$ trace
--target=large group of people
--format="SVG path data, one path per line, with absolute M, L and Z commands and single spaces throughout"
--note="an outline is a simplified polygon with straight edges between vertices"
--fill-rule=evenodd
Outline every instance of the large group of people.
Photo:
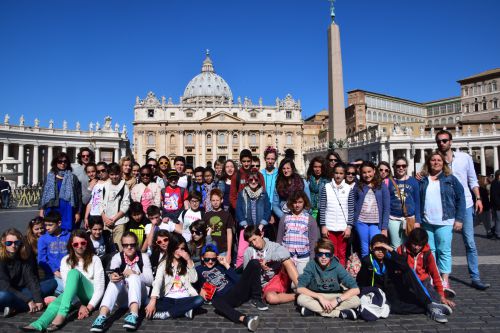
M 122 325 L 128 330 L 137 330 L 140 316 L 156 320 L 182 317 L 193 318 L 203 305 L 212 304 L 219 314 L 255 332 L 259 324 L 259 316 L 242 313 L 236 307 L 248 302 L 262 312 L 275 304 L 295 302 L 300 315 L 372 320 L 393 314 L 424 314 L 443 324 L 455 306 L 449 276 L 452 271 L 452 238 L 455 232 L 462 231 L 473 288 L 481 290 L 489 288 L 480 279 L 473 229 L 473 214 L 483 221 L 489 235 L 499 236 L 500 170 L 491 187 L 491 202 L 479 185 L 470 155 L 451 150 L 452 134 L 443 130 L 436 134 L 437 149 L 428 155 L 424 167 L 413 177 L 407 173 L 409 160 L 403 156 L 394 158 L 392 163 L 357 160 L 346 164 L 335 151 L 312 160 L 305 175 L 300 175 L 295 166 L 293 154 L 288 154 L 276 168 L 277 150 L 269 146 L 263 155 L 264 167 L 260 169 L 260 159 L 247 149 L 241 150 L 239 161 L 215 160 L 214 167 L 188 166 L 184 157 L 149 159 L 141 166 L 128 156 L 118 163 L 95 162 L 91 149 L 82 148 L 73 165 L 65 152 L 58 153 L 45 180 L 40 201 L 40 214 L 29 222 L 25 235 L 16 229 L 9 229 L 2 234 L 0 248 L 0 309 L 5 317 L 20 312 L 44 312 L 38 319 L 21 327 L 25 331 L 56 331 L 64 325 L 72 308 L 77 310 L 77 319 L 88 318 L 94 311 L 98 313 L 89 330 L 100 333 L 113 324 L 110 315 L 116 307 L 128 309 Z

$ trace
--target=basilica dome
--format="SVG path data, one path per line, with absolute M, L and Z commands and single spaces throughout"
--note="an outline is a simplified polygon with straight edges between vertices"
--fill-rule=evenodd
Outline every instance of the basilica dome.
M 223 78 L 215 73 L 213 65 L 208 53 L 203 63 L 201 73 L 194 77 L 188 84 L 185 89 L 183 96 L 183 100 L 187 100 L 198 97 L 223 97 L 225 102 L 232 100 L 232 93 L 230 87 Z

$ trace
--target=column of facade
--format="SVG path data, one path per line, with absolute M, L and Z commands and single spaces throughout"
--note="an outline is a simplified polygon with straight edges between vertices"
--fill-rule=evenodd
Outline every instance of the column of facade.
M 182 131 L 178 131 L 179 140 L 179 144 L 178 155 L 180 156 L 184 156 L 184 132 Z
M 9 144 L 5 142 L 3 145 L 3 155 L 2 159 L 5 161 L 7 160 L 9 153 Z M 4 164 L 3 167 L 3 172 L 6 172 L 7 170 L 7 164 Z
M 259 148 L 258 155 L 259 153 L 259 158 L 261 161 L 261 165 L 265 165 L 265 161 L 263 161 L 263 153 L 265 149 L 264 138 L 264 131 L 260 130 L 262 131 L 259 131 Z M 302 161 L 302 157 L 301 155 L 301 159 Z
M 201 160 L 199 165 L 202 166 L 206 165 L 206 131 L 203 130 L 202 133 L 202 155 Z
M 413 175 L 414 165 L 414 158 L 411 157 L 411 147 L 406 149 L 406 157 L 408 161 L 407 171 L 408 175 Z
M 200 151 L 200 131 L 194 131 L 194 136 L 195 154 L 193 163 L 193 167 L 200 165 L 199 155 Z
M 51 166 L 51 164 L 53 157 L 53 147 L 49 145 L 47 147 L 47 170 L 50 170 Z
M 229 139 L 228 146 L 228 154 L 227 159 L 232 159 L 233 149 L 233 133 L 234 132 L 230 131 L 228 133 L 228 141 Z
M 394 158 L 394 150 L 393 148 L 389 148 L 389 155 L 388 162 L 391 166 Z
M 249 149 L 249 131 L 245 131 L 244 134 L 244 148 Z
M 422 163 L 422 166 L 424 162 L 425 164 L 425 149 L 420 149 L 420 163 Z
M 24 185 L 24 145 L 20 144 L 19 143 L 18 154 L 18 159 L 20 162 L 19 166 L 18 164 L 17 172 L 19 173 L 17 182 L 17 186 L 21 186 Z
M 95 163 L 100 162 L 100 148 L 98 147 L 96 147 L 94 152 L 95 156 L 95 160 L 97 162 Z
M 486 175 L 486 169 L 485 152 L 485 148 L 486 147 L 482 146 L 480 148 L 480 159 L 481 175 Z
M 245 131 L 240 131 L 238 134 L 239 150 L 240 153 L 243 149 L 243 145 L 244 135 Z
M 387 150 L 385 145 L 383 144 L 381 144 L 380 149 L 380 157 L 378 162 L 383 161 L 387 161 L 388 159 Z
M 212 164 L 212 169 L 214 166 L 215 162 L 217 158 L 217 146 L 218 136 L 218 132 L 213 132 L 212 135 L 212 154 L 211 158 Z
M 119 163 L 120 157 L 119 153 L 119 151 L 120 153 L 119 148 L 115 148 L 114 151 L 114 161 L 115 163 Z
M 495 144 L 495 146 L 493 146 L 493 172 L 497 172 L 495 171 L 499 170 L 498 149 L 498 148 Z
M 37 145 L 33 145 L 33 161 L 32 159 L 33 167 L 33 175 L 32 180 L 33 184 L 37 184 L 39 181 L 39 146 Z

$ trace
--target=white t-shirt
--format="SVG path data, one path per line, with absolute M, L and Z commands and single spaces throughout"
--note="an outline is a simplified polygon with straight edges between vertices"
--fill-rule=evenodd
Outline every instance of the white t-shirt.
M 169 232 L 173 232 L 175 229 L 175 223 L 169 221 L 166 223 L 162 222 L 160 225 L 156 226 L 156 230 L 166 230 Z M 153 226 L 153 225 L 154 224 L 150 223 L 146 225 L 144 231 L 146 236 L 150 233 Z
M 94 186 L 91 193 L 91 198 L 89 202 L 90 206 L 90 210 L 89 215 L 92 216 L 99 216 L 101 215 L 100 208 L 103 198 L 103 189 L 106 183 L 102 182 L 103 183 L 97 182 Z
M 190 226 L 194 221 L 201 220 L 201 211 L 199 210 L 195 212 L 190 209 L 189 209 L 182 214 L 182 218 L 179 222 L 183 224 L 183 228 L 182 235 L 188 243 L 191 239 L 191 233 L 189 229 Z
M 424 215 L 423 219 L 427 223 L 434 225 L 453 225 L 455 219 L 451 219 L 443 221 L 443 212 L 439 180 L 432 181 L 429 177 L 429 184 L 426 190 L 425 200 Z

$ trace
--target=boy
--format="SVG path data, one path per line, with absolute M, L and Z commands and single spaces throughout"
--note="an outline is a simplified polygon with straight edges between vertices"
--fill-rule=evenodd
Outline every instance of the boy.
M 106 230 L 110 230 L 112 234 L 113 243 L 117 245 L 119 250 L 121 251 L 121 238 L 125 230 L 125 225 L 128 221 L 127 213 L 130 205 L 130 194 L 129 189 L 125 182 L 121 177 L 121 173 L 120 166 L 116 163 L 110 163 L 108 166 L 110 182 L 106 183 L 103 189 L 103 200 L 101 206 L 101 214 Z
M 258 316 L 248 316 L 234 309 L 249 300 L 252 305 L 262 311 L 268 310 L 268 306 L 262 302 L 262 292 L 260 284 L 260 263 L 256 260 L 251 261 L 240 277 L 225 259 L 225 257 L 220 256 L 215 245 L 206 245 L 201 249 L 202 261 L 202 265 L 196 267 L 198 278 L 198 284 L 201 288 L 200 295 L 207 301 L 211 300 L 216 310 L 235 323 L 243 323 L 251 331 L 255 331 L 258 325 Z M 205 282 L 216 289 L 211 296 L 204 285 Z
M 43 219 L 45 227 L 46 233 L 41 236 L 38 241 L 38 264 L 44 271 L 46 277 L 54 277 L 58 285 L 56 293 L 62 293 L 64 289 L 62 278 L 60 271 L 60 264 L 62 259 L 67 253 L 67 244 L 70 237 L 70 233 L 61 229 L 61 225 L 62 221 L 61 216 L 58 211 L 50 211 Z
M 203 179 L 204 183 L 202 186 L 202 204 L 206 213 L 212 210 L 210 194 L 211 190 L 217 188 L 218 181 L 217 183 L 215 180 L 215 171 L 211 168 L 206 168 L 204 171 L 203 175 Z
M 451 301 L 446 298 L 441 278 L 433 255 L 429 245 L 428 244 L 428 234 L 423 228 L 415 228 L 408 236 L 406 244 L 401 245 L 397 250 L 398 254 L 399 254 L 406 258 L 409 267 L 413 267 L 413 269 L 420 280 L 429 293 L 431 298 L 435 302 L 442 303 L 452 307 L 456 305 Z
M 290 279 L 296 287 L 298 284 L 298 275 L 297 270 L 293 262 L 290 258 L 290 253 L 286 248 L 263 237 L 261 230 L 256 226 L 250 226 L 245 229 L 244 238 L 250 245 L 245 251 L 243 267 L 246 268 L 254 258 L 260 262 L 261 287 L 264 299 L 270 304 L 280 304 L 295 301 L 295 293 L 287 293 L 290 288 Z
M 189 201 L 187 200 L 188 194 L 186 189 L 178 186 L 179 177 L 179 173 L 175 170 L 169 170 L 167 174 L 168 184 L 162 191 L 162 205 L 163 217 L 166 217 L 173 221 L 177 221 L 179 216 L 183 210 L 189 208 Z
M 205 213 L 204 220 L 212 231 L 211 235 L 213 240 L 217 245 L 221 252 L 221 256 L 225 256 L 228 263 L 231 263 L 231 253 L 233 241 L 233 234 L 234 222 L 231 214 L 222 208 L 223 195 L 220 189 L 212 189 L 209 194 L 208 193 L 212 207 L 212 211 Z
M 187 165 L 185 168 L 185 176 L 186 176 L 190 179 L 192 178 L 194 174 L 194 170 L 192 165 Z
M 187 172 L 186 161 L 184 157 L 182 156 L 176 156 L 174 159 L 174 169 L 178 172 L 179 176 L 179 179 L 177 184 L 178 186 L 186 189 L 188 191 L 191 186 L 192 171 L 190 176 Z M 192 170 L 192 165 L 191 167 L 191 172 Z
M 101 218 L 100 217 L 90 220 L 89 225 L 89 231 L 90 239 L 92 243 L 94 248 L 94 252 L 100 259 L 102 263 L 103 267 L 108 267 L 107 266 L 111 259 L 111 255 L 116 251 L 116 247 L 112 239 L 112 233 L 108 230 L 104 230 L 104 224 Z
M 147 209 L 147 217 L 151 223 L 147 224 L 145 227 L 145 231 L 146 239 L 143 244 L 141 248 L 142 252 L 147 252 L 150 247 L 152 246 L 155 233 L 159 230 L 166 230 L 169 232 L 176 232 L 180 234 L 182 233 L 182 225 L 174 223 L 167 218 L 161 218 L 161 211 L 159 207 L 152 205 Z
M 204 171 L 205 170 L 203 167 L 199 166 L 194 169 L 194 180 L 191 185 L 190 192 L 192 191 L 196 191 L 202 193 L 202 187 L 204 183 L 203 179 Z M 203 207 L 203 203 L 201 203 L 199 207 Z
M 371 253 L 362 259 L 362 266 L 360 271 L 357 276 L 357 282 L 360 287 L 376 287 L 382 290 L 386 294 L 387 302 L 390 306 L 391 313 L 402 314 L 417 314 L 426 313 L 432 319 L 440 323 L 445 323 L 448 321 L 446 316 L 451 314 L 452 310 L 449 306 L 432 302 L 426 290 L 418 279 L 413 271 L 408 265 L 405 258 L 397 253 L 389 244 L 388 238 L 385 235 L 379 234 L 373 237 L 370 244 Z
M 204 212 L 200 210 L 200 205 L 202 198 L 201 193 L 194 191 L 190 192 L 188 197 L 190 209 L 186 210 L 181 213 L 178 220 L 182 227 L 182 234 L 188 243 L 191 239 L 190 225 L 195 221 L 199 220 L 203 220 Z
M 137 202 L 131 202 L 129 209 L 128 216 L 129 214 L 129 220 L 125 227 L 125 231 L 129 231 L 137 235 L 138 241 L 138 248 L 141 248 L 145 240 L 145 227 L 149 222 L 146 217 L 142 207 L 141 203 Z
M 240 158 L 241 168 L 232 175 L 231 179 L 230 196 L 231 206 L 236 209 L 237 200 L 239 192 L 243 190 L 246 185 L 249 171 L 251 170 L 252 159 L 252 155 L 251 151 L 247 149 L 243 149 L 240 153 Z M 259 174 L 259 184 L 265 184 L 264 179 L 262 174 Z

